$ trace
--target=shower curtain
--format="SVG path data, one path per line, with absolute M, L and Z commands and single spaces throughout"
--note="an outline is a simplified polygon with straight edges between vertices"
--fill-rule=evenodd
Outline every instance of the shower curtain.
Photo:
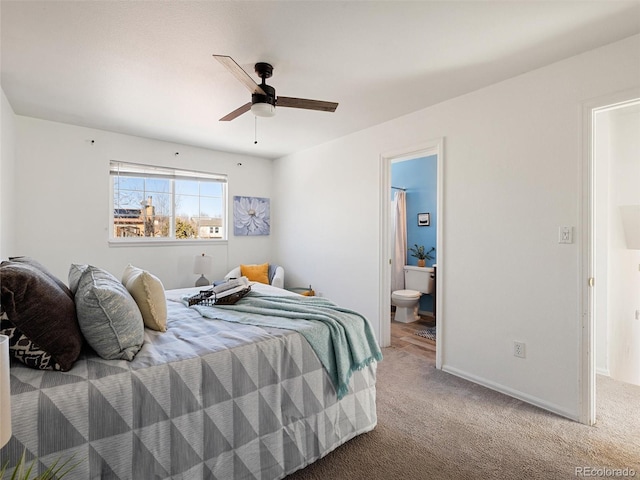
M 406 261 L 407 249 L 406 209 L 406 193 L 403 191 L 396 191 L 394 196 L 392 225 L 393 235 L 393 248 L 391 269 L 392 267 L 391 292 L 404 289 L 404 266 Z

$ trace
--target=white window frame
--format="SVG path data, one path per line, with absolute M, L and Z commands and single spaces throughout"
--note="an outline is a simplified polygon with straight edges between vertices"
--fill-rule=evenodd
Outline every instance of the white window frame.
M 212 244 L 226 243 L 228 239 L 229 225 L 227 175 L 205 172 L 116 161 L 111 160 L 109 174 L 109 211 L 108 242 L 110 246 L 155 245 L 172 245 L 201 244 L 205 243 Z M 136 177 L 171 179 L 170 185 L 171 205 L 171 222 L 170 231 L 172 236 L 166 237 L 114 237 L 114 178 L 120 175 Z M 175 237 L 175 224 L 176 220 L 174 180 L 194 180 L 221 183 L 222 185 L 223 238 L 213 238 L 180 239 Z

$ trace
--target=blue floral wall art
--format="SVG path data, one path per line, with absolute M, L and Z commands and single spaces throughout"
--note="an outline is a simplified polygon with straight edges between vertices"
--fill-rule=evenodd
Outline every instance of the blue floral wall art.
M 270 199 L 266 198 L 242 196 L 234 196 L 233 204 L 234 218 L 234 236 L 245 236 L 270 235 Z

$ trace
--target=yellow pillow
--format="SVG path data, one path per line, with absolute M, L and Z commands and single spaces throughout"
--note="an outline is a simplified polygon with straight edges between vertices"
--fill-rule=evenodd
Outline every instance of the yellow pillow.
M 260 265 L 241 265 L 241 275 L 247 277 L 249 281 L 253 281 L 265 284 L 270 284 L 268 274 L 269 263 L 265 263 Z

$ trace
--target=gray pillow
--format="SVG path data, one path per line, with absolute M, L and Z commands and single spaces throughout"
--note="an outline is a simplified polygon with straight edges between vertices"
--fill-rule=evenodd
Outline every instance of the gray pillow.
M 81 276 L 84 272 L 90 265 L 84 264 L 71 264 L 68 275 L 69 287 L 72 297 L 75 296 Z
M 87 342 L 102 358 L 132 360 L 143 344 L 144 338 L 144 326 L 142 317 L 137 304 L 121 282 L 108 272 L 88 264 L 83 270 L 78 280 L 75 295 L 76 310 L 81 331 Z
M 278 265 L 273 264 L 269 264 L 268 269 L 268 273 L 269 283 L 272 284 Z

